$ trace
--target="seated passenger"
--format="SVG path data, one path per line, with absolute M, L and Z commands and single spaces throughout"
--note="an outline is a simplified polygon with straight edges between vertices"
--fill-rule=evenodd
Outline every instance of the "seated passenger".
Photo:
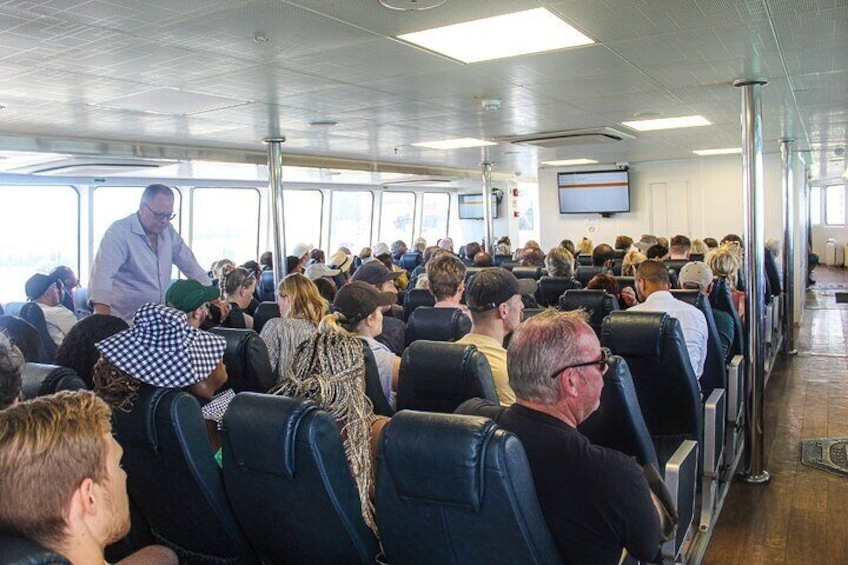
M 495 249 L 496 254 L 507 255 L 511 255 L 511 242 L 509 236 L 503 236 L 499 238 L 496 244 Z
M 396 392 L 401 358 L 376 339 L 383 331 L 384 318 L 382 312 L 383 307 L 394 303 L 396 296 L 389 292 L 381 292 L 363 281 L 354 281 L 339 291 L 333 304 L 334 313 L 324 318 L 319 329 L 331 329 L 360 338 L 370 347 L 375 359 L 383 392 L 391 407 L 396 409 Z
M 248 260 L 241 267 L 248 270 L 248 272 L 253 273 L 253 277 L 257 282 L 254 292 L 248 305 L 244 310 L 248 315 L 253 316 L 260 303 L 259 296 L 259 286 L 258 282 L 261 278 L 262 270 L 258 262 L 253 260 Z
M 522 253 L 520 262 L 521 266 L 537 266 L 541 267 L 544 266 L 545 256 L 544 252 L 537 247 L 528 247 L 526 246 Z
M 72 311 L 64 307 L 61 302 L 63 292 L 57 279 L 48 275 L 36 274 L 26 281 L 25 290 L 27 298 L 38 305 L 44 314 L 47 330 L 51 339 L 58 346 L 77 321 L 76 317 Z
M 650 247 L 657 244 L 657 240 L 656 236 L 648 234 L 643 234 L 640 239 L 635 245 L 639 252 L 645 254 Z
M 568 239 L 563 239 L 559 246 L 565 249 L 574 256 L 576 257 L 576 249 L 575 245 L 572 240 Z
M 273 259 L 273 254 L 270 250 L 262 253 L 259 262 L 261 267 L 263 271 L 269 270 L 273 270 L 274 266 Z
M 130 516 L 126 485 L 126 474 L 120 466 L 123 450 L 111 435 L 110 408 L 90 391 L 60 393 L 35 399 L 0 411 L 0 513 L 0 531 L 29 539 L 62 556 L 75 565 L 98 565 L 104 563 L 104 550 L 106 546 L 123 538 L 130 530 Z M 178 565 L 177 557 L 171 550 L 161 546 L 149 546 L 122 560 L 119 564 Z
M 332 304 L 339 289 L 333 279 L 321 277 L 313 281 L 320 295 L 328 304 Z
M 474 257 L 479 253 L 483 251 L 481 245 L 475 241 L 471 241 L 465 245 L 465 259 L 469 261 L 473 262 Z
M 600 289 L 604 290 L 609 294 L 617 298 L 622 308 L 628 308 L 638 303 L 635 292 L 632 287 L 626 286 L 620 289 L 614 276 L 608 273 L 599 273 L 592 278 L 588 283 L 586 288 L 590 290 L 595 290 Z
M 507 365 L 507 351 L 503 346 L 506 336 L 518 327 L 522 320 L 524 307 L 518 281 L 513 274 L 502 268 L 492 268 L 479 273 L 472 278 L 466 293 L 466 303 L 471 313 L 472 325 L 471 331 L 456 342 L 465 345 L 475 345 L 479 351 L 485 355 L 492 369 L 494 383 L 500 404 L 506 406 L 515 402 L 515 395 L 509 384 Z
M 705 259 L 710 252 L 710 248 L 707 245 L 704 240 L 700 239 L 695 239 L 691 241 L 690 252 L 690 256 L 696 255 L 700 255 Z
M 683 235 L 676 235 L 670 240 L 669 255 L 669 259 L 674 260 L 687 260 L 689 257 L 691 246 L 691 242 L 689 238 Z
M 413 247 L 413 251 L 423 254 L 427 247 L 427 243 L 425 238 L 420 237 L 415 240 Z
M 385 317 L 382 324 L 383 332 L 375 339 L 385 345 L 395 354 L 401 355 L 405 347 L 405 339 L 406 325 L 402 320 L 402 309 L 395 300 L 393 304 L 386 306 L 383 310 Z M 370 261 L 360 266 L 351 278 L 351 282 L 362 281 L 374 287 L 376 291 L 393 293 L 397 297 L 398 289 L 393 282 L 406 271 L 390 271 L 381 261 Z
M 669 291 L 670 284 L 668 271 L 661 261 L 648 260 L 640 264 L 635 276 L 635 284 L 637 295 L 642 302 L 631 307 L 629 311 L 663 312 L 679 321 L 689 356 L 696 378 L 700 379 L 703 371 L 706 352 L 707 336 L 707 326 L 703 313 L 695 307 L 681 300 L 676 299 Z
M 711 270 L 705 263 L 699 261 L 687 263 L 680 271 L 678 278 L 681 288 L 699 290 L 707 301 L 713 286 L 713 274 Z M 735 324 L 731 315 L 718 309 L 712 309 L 713 316 L 720 339 L 722 352 L 725 360 L 729 358 L 735 334 Z
M 718 248 L 718 241 L 714 238 L 708 237 L 703 240 L 705 244 L 710 250 L 714 250 Z
M 600 563 L 617 564 L 624 548 L 633 558 L 653 562 L 657 559 L 662 535 L 659 503 L 655 502 L 643 469 L 629 457 L 617 451 L 594 445 L 577 430 L 577 426 L 599 407 L 608 351 L 601 348 L 597 338 L 582 312 L 560 312 L 549 309 L 530 319 L 515 331 L 509 345 L 509 380 L 517 400 L 498 420 L 500 426 L 518 436 L 527 455 L 540 506 L 564 561 L 575 564 Z
M 260 336 L 267 346 L 270 362 L 279 383 L 286 378 L 298 346 L 313 334 L 322 318 L 328 313 L 329 305 L 320 296 L 317 286 L 303 275 L 295 273 L 285 277 L 278 287 L 278 302 L 280 317 L 269 319 L 263 327 Z
M 708 265 L 715 276 L 721 278 L 725 279 L 731 291 L 733 303 L 740 318 L 744 322 L 745 310 L 745 293 L 737 289 L 739 266 L 738 251 L 734 248 L 735 244 L 721 246 L 708 257 Z
M 464 305 L 460 304 L 460 300 L 465 289 L 465 278 L 467 270 L 465 265 L 457 256 L 447 253 L 442 253 L 430 260 L 426 266 L 426 275 L 430 292 L 436 300 L 435 307 L 440 308 L 459 308 L 464 314 L 469 315 L 468 310 Z
M 333 280 L 333 278 L 341 274 L 341 270 L 332 268 L 323 263 L 314 263 L 306 268 L 304 275 L 313 282 L 320 278 L 325 278 L 329 280 Z
M 392 259 L 392 255 L 388 246 L 385 243 L 379 242 L 372 247 L 372 257 L 383 264 L 388 271 L 399 274 L 393 280 L 393 285 L 397 286 L 397 291 L 404 292 L 408 289 L 409 277 L 406 271 L 394 263 Z
M 401 240 L 397 240 L 391 243 L 390 250 L 392 260 L 394 264 L 399 265 L 400 260 L 403 255 L 407 252 L 408 248 L 405 242 Z
M 199 282 L 189 279 L 180 279 L 171 284 L 166 293 L 166 305 L 186 313 L 189 325 L 197 329 L 208 329 L 218 325 L 210 316 L 210 304 L 220 297 L 220 291 L 214 286 L 203 286 Z
M 224 276 L 219 282 L 219 290 L 224 301 L 230 305 L 230 311 L 228 315 L 220 320 L 221 326 L 240 329 L 253 329 L 253 317 L 245 312 L 251 302 L 258 281 L 253 273 L 241 267 L 236 267 Z
M 309 258 L 306 267 L 316 264 L 324 264 L 326 261 L 326 256 L 324 251 L 316 248 L 309 253 Z
M 626 252 L 630 250 L 630 249 L 633 244 L 633 238 L 625 235 L 618 235 L 614 243 L 614 249 L 618 251 L 622 251 Z
M 294 269 L 287 269 L 286 273 L 289 274 L 296 272 L 303 273 L 310 258 L 310 252 L 314 249 L 313 245 L 305 243 L 298 243 L 293 246 L 291 251 L 287 257 L 287 263 L 291 257 L 297 258 L 296 266 L 293 262 L 290 262 Z
M 626 253 L 622 261 L 621 274 L 623 276 L 635 276 L 635 272 L 638 265 L 648 259 L 643 253 L 636 251 Z
M 25 361 L 24 357 L 20 350 L 14 346 L 8 336 L 4 333 L 0 331 L 0 412 L 4 409 L 17 404 L 21 398 L 22 378 L 21 374 Z
M 350 277 L 350 270 L 354 262 L 351 254 L 343 249 L 341 247 L 337 252 L 330 257 L 327 264 L 329 268 L 339 270 L 339 274 L 333 278 L 337 288 L 342 286 L 347 283 Z
M 358 339 L 333 330 L 323 325 L 297 352 L 290 376 L 273 392 L 302 400 L 311 400 L 330 413 L 339 425 L 344 449 L 359 496 L 362 516 L 366 523 L 377 536 L 372 499 L 374 486 L 374 460 L 381 431 L 389 419 L 374 414 L 372 404 L 365 394 L 365 366 L 361 343 Z M 341 289 L 340 294 L 355 285 L 364 291 L 377 293 L 367 285 L 353 283 Z M 379 313 L 379 307 L 373 311 Z
M 668 258 L 669 251 L 667 247 L 658 243 L 648 248 L 645 254 L 648 260 L 659 260 L 661 261 Z
M 446 237 L 438 240 L 437 245 L 440 248 L 451 253 L 454 253 L 454 246 L 453 241 L 450 237 Z
M 577 248 L 578 254 L 585 255 L 591 255 L 594 248 L 592 240 L 591 240 L 583 236 L 579 242 L 578 241 Z
M 490 267 L 494 266 L 493 258 L 488 252 L 481 251 L 473 256 L 472 266 L 477 267 Z
M 55 364 L 73 369 L 83 380 L 89 388 L 93 388 L 93 382 L 92 378 L 93 368 L 100 356 L 95 344 L 129 327 L 126 321 L 118 317 L 106 314 L 93 314 L 77 323 L 66 336 L 62 343 L 56 351 Z M 213 288 L 203 286 L 198 282 L 188 278 L 179 282 L 193 283 L 204 289 Z
M 615 259 L 615 252 L 613 248 L 606 244 L 599 244 L 592 252 L 592 265 L 596 267 L 602 267 L 611 268 Z
M 74 299 L 74 289 L 80 286 L 80 282 L 73 270 L 67 266 L 62 265 L 53 269 L 49 275 L 62 283 L 63 293 L 60 301 L 62 305 L 74 313 L 76 310 Z
M 581 283 L 574 278 L 574 264 L 575 260 L 572 254 L 566 249 L 560 246 L 551 249 L 545 257 L 545 268 L 548 276 L 555 277 L 565 278 L 571 281 L 570 289 L 578 289 L 582 288 Z

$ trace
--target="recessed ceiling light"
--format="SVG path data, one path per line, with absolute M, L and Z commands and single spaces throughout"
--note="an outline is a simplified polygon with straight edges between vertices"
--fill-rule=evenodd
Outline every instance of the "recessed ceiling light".
M 685 116 L 670 118 L 629 121 L 620 122 L 625 126 L 640 131 L 649 131 L 670 129 L 694 127 L 713 125 L 707 119 L 699 115 L 693 115 L 691 116 Z
M 737 147 L 735 148 L 706 149 L 702 150 L 693 150 L 693 153 L 700 156 L 713 156 L 717 155 L 738 154 L 742 153 L 742 147 Z
M 553 161 L 543 161 L 542 165 L 559 167 L 560 166 L 567 166 L 578 165 L 595 164 L 599 162 L 591 159 L 579 158 L 581 159 L 551 160 Z
M 538 8 L 529 10 L 445 26 L 397 36 L 402 40 L 466 63 L 480 62 L 591 44 L 595 42 L 546 9 Z
M 426 142 L 411 143 L 412 146 L 444 150 L 465 148 L 497 145 L 497 143 L 489 141 L 471 138 L 460 138 L 456 139 L 450 139 Z

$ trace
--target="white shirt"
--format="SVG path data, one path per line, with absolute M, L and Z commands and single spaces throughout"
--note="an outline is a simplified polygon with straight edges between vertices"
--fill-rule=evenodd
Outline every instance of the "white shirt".
M 687 303 L 677 299 L 668 291 L 655 291 L 643 302 L 628 309 L 628 311 L 664 312 L 679 321 L 687 348 L 691 364 L 697 378 L 700 379 L 703 372 L 707 344 L 708 328 L 703 313 L 695 307 Z
M 77 320 L 73 312 L 61 305 L 51 306 L 41 303 L 37 303 L 43 312 L 48 332 L 51 338 L 57 346 L 60 346 L 66 335 L 77 322 Z

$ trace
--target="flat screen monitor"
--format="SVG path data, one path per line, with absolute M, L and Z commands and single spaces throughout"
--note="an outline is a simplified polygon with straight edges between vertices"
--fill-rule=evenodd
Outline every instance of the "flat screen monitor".
M 458 214 L 460 219 L 483 219 L 483 196 L 481 192 L 474 194 L 458 194 Z M 492 219 L 498 218 L 498 205 L 494 194 L 492 197 Z
M 607 171 L 577 172 L 557 172 L 557 180 L 560 214 L 570 214 L 598 213 L 604 215 L 620 212 L 630 212 L 629 175 L 628 170 L 611 170 Z

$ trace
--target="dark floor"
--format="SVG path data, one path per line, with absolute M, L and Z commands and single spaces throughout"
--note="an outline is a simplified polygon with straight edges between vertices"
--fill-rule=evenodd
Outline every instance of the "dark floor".
M 737 481 L 732 485 L 703 562 L 710 565 L 755 564 L 848 564 L 848 478 L 805 466 L 800 461 L 800 444 L 803 439 L 848 435 L 848 304 L 835 304 L 835 290 L 848 291 L 848 269 L 818 267 L 813 276 L 818 282 L 807 294 L 807 302 L 797 345 L 800 354 L 793 358 L 781 357 L 772 373 L 765 396 L 765 467 L 772 477 L 770 484 L 755 486 Z

